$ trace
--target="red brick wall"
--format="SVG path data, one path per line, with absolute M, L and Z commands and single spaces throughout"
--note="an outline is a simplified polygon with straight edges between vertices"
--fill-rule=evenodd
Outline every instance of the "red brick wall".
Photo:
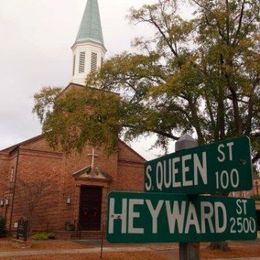
M 48 194 L 43 196 L 38 202 L 33 212 L 33 219 L 31 224 L 33 230 L 64 230 L 65 222 L 77 223 L 78 219 L 80 195 L 80 185 L 102 186 L 102 223 L 106 223 L 107 193 L 113 190 L 126 190 L 139 191 L 143 190 L 143 159 L 125 144 L 119 141 L 119 151 L 109 156 L 104 152 L 102 148 L 95 149 L 95 153 L 99 156 L 95 160 L 95 166 L 97 166 L 106 174 L 112 177 L 112 181 L 75 180 L 72 174 L 86 167 L 91 165 L 91 155 L 92 149 L 89 145 L 83 150 L 82 154 L 74 153 L 67 156 L 59 152 L 54 152 L 48 145 L 44 138 L 37 138 L 30 142 L 25 142 L 20 147 L 19 161 L 17 171 L 17 180 L 14 200 L 12 222 L 11 228 L 22 215 L 28 214 L 28 209 L 22 185 L 18 180 L 22 180 L 26 183 L 39 183 L 47 180 L 52 191 Z M 12 154 L 0 154 L 0 169 L 1 175 L 8 179 L 10 176 L 11 167 L 15 167 L 17 158 L 17 150 Z M 11 210 L 11 206 L 9 206 L 7 216 L 9 221 Z M 69 196 L 72 202 L 67 205 L 66 201 Z M 3 187 L 0 182 L 0 193 Z
M 140 156 L 123 142 L 119 142 L 119 162 L 118 179 L 116 184 L 115 187 L 116 190 L 135 191 L 143 191 L 144 187 L 144 159 Z
M 64 192 L 66 195 L 71 197 L 71 205 L 65 205 L 62 210 L 62 218 L 61 222 L 64 223 L 68 221 L 72 223 L 77 223 L 78 221 L 79 204 L 80 198 L 80 185 L 86 185 L 99 186 L 103 187 L 103 196 L 104 198 L 102 211 L 103 215 L 102 218 L 104 219 L 105 208 L 106 200 L 106 192 L 104 191 L 109 184 L 105 182 L 79 181 L 75 180 L 72 174 L 86 167 L 91 165 L 91 156 L 88 155 L 92 153 L 92 147 L 86 145 L 86 147 L 81 154 L 73 153 L 65 158 L 64 159 L 65 168 L 64 177 Z M 116 182 L 118 171 L 118 167 L 117 163 L 118 159 L 118 154 L 116 153 L 108 157 L 105 152 L 100 147 L 99 149 L 95 148 L 95 154 L 97 154 L 97 158 L 95 158 L 95 166 L 99 167 L 101 170 L 113 178 L 113 182 L 111 184 Z
M 32 228 L 36 230 L 41 229 L 47 230 L 47 228 L 54 229 L 59 228 L 59 223 L 58 219 L 61 200 L 61 195 L 62 191 L 60 183 L 60 177 L 63 171 L 62 164 L 62 155 L 20 148 L 19 161 L 16 176 L 16 186 L 14 198 L 14 207 L 12 221 L 12 228 L 14 222 L 16 222 L 22 215 L 29 216 L 28 208 L 30 199 L 35 201 L 31 203 L 36 206 L 32 213 L 33 219 L 31 220 Z M 43 188 L 39 189 L 38 192 L 30 187 L 35 183 L 40 184 L 41 182 Z M 23 186 L 23 181 L 27 185 Z M 33 198 L 29 198 L 31 194 Z
M 27 149 L 35 150 L 40 151 L 59 152 L 59 150 L 55 149 L 55 151 L 49 146 L 47 141 L 46 140 L 43 135 L 41 136 L 35 140 L 36 141 L 24 143 L 21 147 Z
M 143 165 L 134 163 L 120 163 L 119 166 L 119 176 L 118 181 L 115 187 L 116 190 L 133 191 L 143 191 L 144 189 L 144 170 Z
M 13 193 L 15 177 L 15 173 L 17 161 L 17 150 L 16 150 L 9 154 L 7 152 L 6 155 L 0 159 L 0 163 L 2 167 L 0 169 L 1 173 L 5 176 L 3 176 L 3 181 L 0 189 L 2 190 L 1 195 L 2 199 L 6 199 L 4 200 L 8 202 L 7 204 L 5 203 L 4 207 L 1 208 L 1 213 L 7 220 L 7 227 L 9 227 L 9 221 L 11 213 L 12 206 Z M 11 181 L 11 170 L 13 173 L 12 183 Z
M 10 157 L 5 153 L 0 153 L 0 200 L 3 200 L 8 197 L 6 192 L 8 188 L 8 184 L 10 176 Z M 5 216 L 7 213 L 7 209 L 5 205 L 1 206 L 0 207 L 0 216 Z

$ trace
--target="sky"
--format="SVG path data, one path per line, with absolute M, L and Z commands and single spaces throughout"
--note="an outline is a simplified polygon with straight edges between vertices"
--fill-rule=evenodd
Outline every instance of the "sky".
M 75 40 L 86 4 L 86 0 L 9 0 L 0 2 L 0 77 L 1 81 L 0 88 L 0 150 L 7 147 L 30 138 L 41 133 L 41 127 L 38 118 L 32 112 L 34 94 L 46 86 L 55 86 L 64 87 L 68 85 L 71 80 L 72 66 L 72 53 L 70 48 Z M 148 34 L 152 31 L 147 27 L 130 25 L 126 17 L 131 6 L 138 7 L 147 2 L 151 3 L 153 0 L 99 0 L 99 4 L 101 16 L 105 45 L 108 50 L 107 57 L 131 48 L 130 42 L 137 36 L 141 36 L 144 32 Z M 147 159 L 155 158 L 162 152 L 158 149 L 149 150 L 154 141 L 153 137 L 141 138 L 131 144 L 134 149 Z

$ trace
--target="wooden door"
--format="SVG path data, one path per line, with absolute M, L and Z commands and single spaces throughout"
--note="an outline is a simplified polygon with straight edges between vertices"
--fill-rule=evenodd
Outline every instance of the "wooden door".
M 80 200 L 79 219 L 79 226 L 80 230 L 100 230 L 101 224 L 101 214 L 102 192 L 102 188 L 100 187 L 85 186 L 81 186 Z

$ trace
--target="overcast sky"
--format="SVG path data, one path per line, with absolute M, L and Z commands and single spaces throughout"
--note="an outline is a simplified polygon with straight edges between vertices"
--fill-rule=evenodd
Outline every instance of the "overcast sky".
M 71 80 L 72 62 L 72 54 L 70 49 L 76 37 L 87 0 L 13 0 L 3 1 L 0 1 L 0 32 L 1 36 L 0 49 L 0 75 L 1 81 L 0 90 L 0 149 L 30 138 L 41 133 L 40 125 L 36 115 L 32 115 L 33 99 L 33 95 L 37 92 L 44 86 L 67 86 Z M 145 3 L 151 3 L 153 0 L 99 0 L 105 45 L 108 50 L 108 57 L 125 50 L 129 50 L 131 40 L 145 31 L 149 32 L 148 28 L 137 27 L 130 25 L 125 17 L 128 12 L 129 8 L 133 6 L 138 7 Z M 150 159 L 158 155 L 158 151 L 148 151 L 149 145 L 153 143 L 151 139 L 146 139 L 145 144 L 142 138 L 133 147 L 146 158 Z

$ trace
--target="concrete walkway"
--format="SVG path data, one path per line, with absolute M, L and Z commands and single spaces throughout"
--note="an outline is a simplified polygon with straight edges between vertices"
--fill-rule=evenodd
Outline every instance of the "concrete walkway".
M 148 244 L 140 246 L 138 245 L 127 245 L 129 246 L 121 245 L 113 245 L 105 244 L 103 250 L 104 253 L 113 252 L 151 252 L 168 257 L 171 259 L 178 259 L 178 244 L 166 245 L 162 247 L 158 244 Z M 99 245 L 100 241 L 96 242 L 91 241 L 94 247 L 89 248 L 73 249 L 67 249 L 47 250 L 49 249 L 41 250 L 31 250 L 31 249 L 20 251 L 14 251 L 0 252 L 0 259 L 3 257 L 9 257 L 28 256 L 55 255 L 78 254 L 82 254 L 101 253 L 101 249 Z M 260 256 L 258 257 L 249 257 L 233 258 L 229 258 L 229 260 L 260 260 Z M 218 258 L 217 260 L 227 260 L 227 258 Z M 83 243 L 87 243 L 90 241 L 77 241 Z
M 241 258 L 218 258 L 214 260 L 260 260 L 260 257 L 245 257 Z
M 96 248 L 76 249 L 70 249 L 48 250 L 28 250 L 24 251 L 0 252 L 0 259 L 3 257 L 9 257 L 30 256 L 34 256 L 39 255 L 37 256 L 46 255 L 56 255 L 77 254 L 83 254 L 100 253 L 100 247 L 94 247 Z M 177 259 L 178 257 L 178 250 L 176 250 L 176 247 L 169 248 L 166 250 L 159 250 L 155 248 L 147 247 L 118 247 L 120 248 L 112 247 L 104 247 L 103 251 L 104 253 L 113 252 L 155 252 L 159 254 L 159 255 L 163 255 L 167 250 L 167 254 L 165 254 L 165 256 L 169 256 L 169 259 Z M 218 258 L 214 260 L 260 260 L 260 257 L 246 257 L 241 258 Z
M 85 254 L 96 253 L 100 253 L 101 249 L 96 247 L 96 248 L 76 249 L 69 249 L 49 250 L 28 250 L 24 251 L 0 252 L 0 258 L 3 257 L 9 257 L 26 256 L 47 255 L 53 255 L 74 254 Z M 143 252 L 154 251 L 154 249 L 147 247 L 121 247 L 117 248 L 113 247 L 105 247 L 102 252 Z

